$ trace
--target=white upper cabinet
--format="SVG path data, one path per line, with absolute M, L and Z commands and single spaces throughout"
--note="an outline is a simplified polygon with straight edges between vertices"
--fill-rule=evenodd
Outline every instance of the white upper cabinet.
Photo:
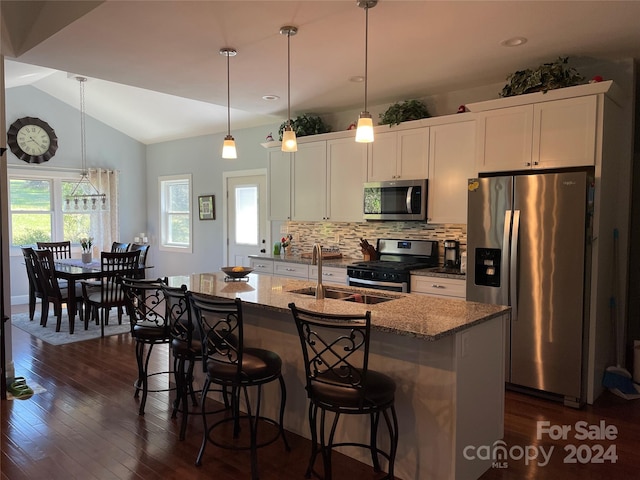
M 291 153 L 282 152 L 280 148 L 270 148 L 268 154 L 268 178 L 269 220 L 281 220 L 285 221 L 291 219 Z
M 293 155 L 292 178 L 292 212 L 291 219 L 297 221 L 317 221 L 323 219 L 326 215 L 326 192 L 327 188 L 326 173 L 326 163 L 327 141 L 318 141 L 298 144 L 298 151 Z
M 376 131 L 374 142 L 369 145 L 368 181 L 386 181 L 398 179 L 425 179 L 428 175 L 429 127 L 385 132 Z
M 429 173 L 428 192 L 428 222 L 437 224 L 452 223 L 461 224 L 467 222 L 467 191 L 468 179 L 476 176 L 475 167 L 476 145 L 476 121 L 465 121 L 463 122 L 431 126 L 430 131 Z
M 533 125 L 534 137 L 533 150 L 534 168 L 547 168 L 595 165 L 597 114 L 597 98 L 594 94 L 590 96 L 572 98 L 550 102 L 546 102 L 534 105 L 534 120 Z
M 345 138 L 299 143 L 297 153 L 284 153 L 278 148 L 271 148 L 268 153 L 269 167 L 269 207 L 271 220 L 319 221 L 354 222 L 363 221 L 363 184 L 366 180 L 367 172 L 367 144 L 356 143 L 353 135 Z
M 566 167 L 594 165 L 595 159 L 597 120 L 597 95 L 591 95 L 483 111 L 479 115 L 478 142 L 478 172 L 492 172 L 513 170 Z
M 525 105 L 482 112 L 479 117 L 478 142 L 480 147 L 478 171 L 483 172 L 525 169 L 531 167 L 531 162 L 533 131 L 533 105 Z
M 367 177 L 367 144 L 358 143 L 351 137 L 327 141 L 327 158 L 326 163 L 327 171 L 327 207 L 324 219 L 336 222 L 354 222 L 363 221 L 363 185 Z

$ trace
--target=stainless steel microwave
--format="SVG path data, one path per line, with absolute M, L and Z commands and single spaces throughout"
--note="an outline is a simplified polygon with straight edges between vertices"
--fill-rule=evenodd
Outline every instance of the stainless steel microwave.
M 402 180 L 364 183 L 364 219 L 369 220 L 421 221 L 426 221 L 427 197 L 427 180 Z

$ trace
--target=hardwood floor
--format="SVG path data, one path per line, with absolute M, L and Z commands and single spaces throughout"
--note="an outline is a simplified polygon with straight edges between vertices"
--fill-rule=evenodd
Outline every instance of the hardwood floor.
M 134 346 L 128 334 L 59 346 L 46 344 L 15 328 L 13 332 L 13 357 L 16 373 L 47 389 L 28 400 L 3 401 L 1 408 L 1 480 L 41 479 L 204 479 L 213 478 L 224 480 L 251 478 L 248 452 L 232 452 L 208 445 L 201 468 L 194 466 L 202 435 L 201 419 L 198 415 L 190 416 L 186 441 L 178 441 L 179 421 L 170 418 L 170 392 L 149 394 L 145 417 L 138 416 L 138 401 L 133 398 L 133 383 L 136 373 Z M 594 406 L 576 410 L 551 402 L 512 392 L 506 392 L 505 441 L 509 453 L 503 468 L 492 468 L 482 476 L 481 480 L 520 479 L 623 479 L 640 478 L 640 400 L 627 401 L 607 393 Z M 310 450 L 310 441 L 289 433 L 292 452 L 286 453 L 280 441 L 259 450 L 260 478 L 264 480 L 303 479 Z M 334 479 L 381 479 L 367 466 L 336 452 L 334 456 Z M 589 426 L 599 426 L 601 422 L 618 431 L 615 439 L 582 441 L 575 439 L 576 423 L 582 421 Z M 570 443 L 577 447 L 578 458 L 595 457 L 600 445 L 611 454 L 614 448 L 617 458 L 614 464 L 606 454 L 603 463 L 571 464 L 564 463 Z M 548 421 L 550 426 L 569 425 L 571 429 L 566 440 L 552 440 L 546 435 L 536 439 L 537 421 Z M 548 465 L 538 465 L 540 458 L 528 463 L 516 457 L 527 446 L 554 449 Z M 168 364 L 166 348 L 155 351 L 152 368 L 160 370 Z

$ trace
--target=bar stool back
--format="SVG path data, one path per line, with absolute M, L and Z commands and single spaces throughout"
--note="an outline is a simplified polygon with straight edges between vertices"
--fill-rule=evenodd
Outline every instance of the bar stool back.
M 200 340 L 199 328 L 194 323 L 192 317 L 192 310 L 188 296 L 186 284 L 179 287 L 170 287 L 164 284 L 162 288 L 164 293 L 166 309 L 166 317 L 170 323 L 171 349 L 173 354 L 176 389 L 176 398 L 173 405 L 172 418 L 176 418 L 178 411 L 182 411 L 182 417 L 180 431 L 180 440 L 184 440 L 186 432 L 187 420 L 189 414 L 188 401 L 190 395 L 193 407 L 198 405 L 193 385 L 193 372 L 196 363 L 202 360 L 202 344 Z
M 286 451 L 290 450 L 283 427 L 284 410 L 286 401 L 286 390 L 281 371 L 282 359 L 274 352 L 257 348 L 244 347 L 242 303 L 240 298 L 233 300 L 221 299 L 189 292 L 189 296 L 202 332 L 203 354 L 206 364 L 206 380 L 203 388 L 202 413 L 204 432 L 202 444 L 195 463 L 199 467 L 208 441 L 219 447 L 237 450 L 250 450 L 252 479 L 258 479 L 257 456 L 257 448 L 267 445 L 282 437 Z M 231 388 L 231 415 L 208 427 L 205 407 L 207 394 L 212 384 Z M 281 401 L 278 421 L 260 416 L 260 406 L 262 398 L 262 385 L 277 380 L 280 385 Z M 233 437 L 236 441 L 223 443 L 213 436 L 214 428 L 233 421 Z M 277 434 L 264 442 L 258 443 L 258 424 L 262 421 L 277 427 Z M 238 442 L 241 419 L 248 421 L 250 433 L 249 445 Z M 253 411 L 248 392 L 248 387 L 257 387 L 255 411 Z M 246 414 L 241 415 L 239 406 L 241 391 L 244 395 Z
M 398 439 L 398 426 L 394 403 L 396 384 L 388 375 L 368 369 L 370 333 L 370 311 L 363 315 L 334 315 L 303 310 L 290 303 L 289 307 L 292 311 L 300 337 L 306 373 L 306 389 L 309 400 L 309 417 L 311 433 L 312 451 L 306 474 L 307 479 L 313 474 L 319 476 L 314 467 L 318 451 L 318 428 L 320 432 L 320 452 L 323 458 L 324 478 L 330 480 L 332 476 L 331 465 L 331 450 L 338 446 L 354 446 L 369 449 L 375 473 L 380 471 L 378 454 L 388 459 L 388 474 L 384 479 L 392 479 Z M 355 415 L 369 415 L 371 422 L 369 444 L 350 442 L 333 443 L 339 418 L 342 414 Z M 389 453 L 377 447 L 377 431 L 381 413 L 384 418 L 390 437 Z M 326 411 L 334 412 L 334 417 L 327 441 L 325 434 L 325 423 Z M 318 409 L 322 413 L 318 420 Z
M 120 280 L 126 302 L 127 310 L 130 316 L 131 334 L 136 343 L 136 359 L 138 367 L 138 377 L 135 384 L 134 398 L 138 398 L 141 390 L 142 396 L 139 407 L 139 415 L 144 415 L 148 392 L 155 392 L 173 390 L 169 387 L 165 388 L 150 389 L 148 379 L 152 376 L 173 373 L 168 371 L 162 371 L 150 373 L 148 367 L 154 345 L 167 344 L 171 342 L 170 324 L 167 320 L 164 294 L 162 289 L 167 282 L 167 278 L 154 280 L 123 277 Z

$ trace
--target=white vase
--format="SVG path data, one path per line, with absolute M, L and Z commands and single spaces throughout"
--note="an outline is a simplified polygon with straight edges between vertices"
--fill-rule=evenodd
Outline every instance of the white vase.
M 81 255 L 81 258 L 82 262 L 87 264 L 92 262 L 92 253 L 90 252 L 86 253 L 82 253 Z

